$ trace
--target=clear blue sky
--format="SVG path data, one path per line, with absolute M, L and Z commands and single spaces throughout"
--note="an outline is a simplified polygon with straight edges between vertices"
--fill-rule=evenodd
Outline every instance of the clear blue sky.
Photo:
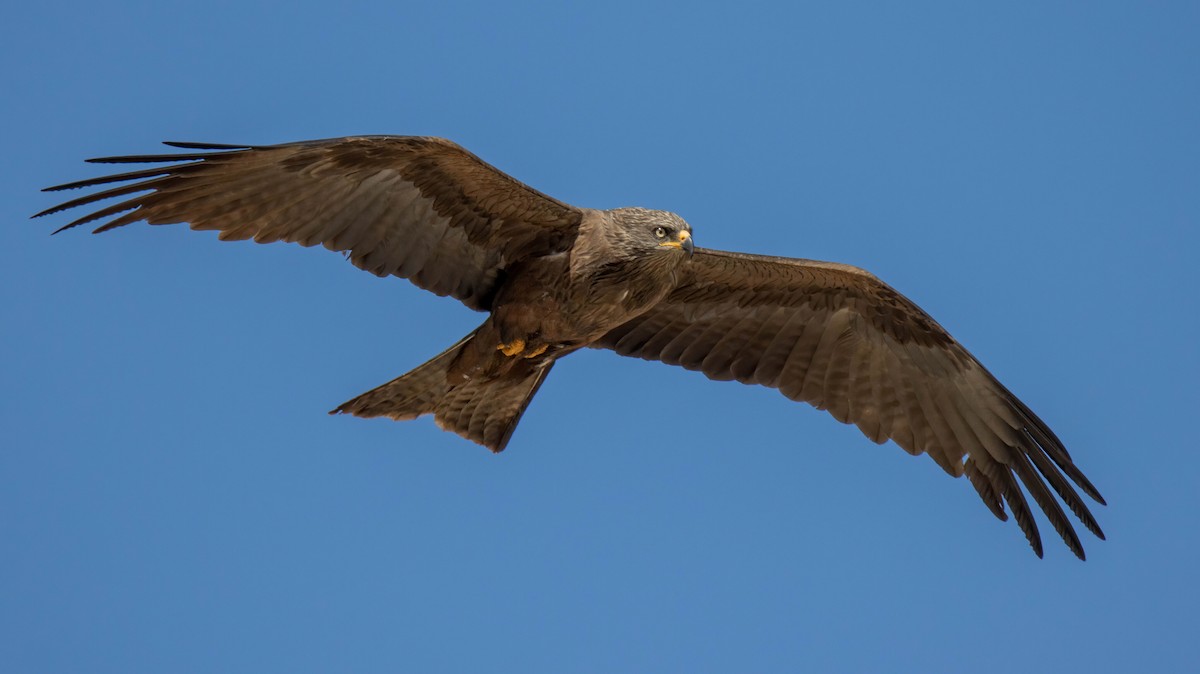
M 626 671 L 1196 671 L 1200 559 L 1196 265 L 1200 246 L 1200 11 L 1195 3 L 787 3 L 527 5 L 438 3 L 63 2 L 7 5 L 0 17 L 3 107 L 0 417 L 0 670 L 9 672 Z M 966 482 L 780 395 L 592 350 L 560 363 L 500 457 L 422 421 L 403 423 L 326 416 L 331 407 L 422 362 L 473 328 L 481 316 L 396 279 L 379 280 L 323 250 L 219 243 L 213 234 L 136 225 L 104 236 L 48 233 L 65 219 L 27 220 L 56 201 L 39 187 L 99 174 L 83 157 L 156 151 L 158 140 L 267 143 L 365 133 L 445 135 L 542 191 L 584 207 L 637 205 L 677 211 L 692 223 L 699 246 L 849 262 L 870 269 L 926 308 L 1054 428 L 1111 505 L 1096 512 L 1110 540 L 1084 539 L 1090 559 L 1081 564 L 1049 534 L 1046 560 L 1033 556 L 1014 523 L 997 523 Z

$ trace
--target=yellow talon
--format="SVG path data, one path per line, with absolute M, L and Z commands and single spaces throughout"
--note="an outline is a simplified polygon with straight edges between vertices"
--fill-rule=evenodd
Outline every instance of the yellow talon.
M 548 349 L 548 344 L 544 344 L 537 347 L 524 355 L 524 357 L 528 359 L 537 357 L 544 353 Z
M 517 339 L 509 344 L 501 344 L 497 346 L 497 350 L 501 351 L 506 356 L 511 357 L 521 353 L 525 347 L 525 342 L 521 339 Z

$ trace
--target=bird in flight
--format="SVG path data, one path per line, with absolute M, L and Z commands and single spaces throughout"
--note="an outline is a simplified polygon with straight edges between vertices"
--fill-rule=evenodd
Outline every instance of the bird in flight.
M 263 146 L 171 142 L 181 153 L 98 158 L 89 162 L 155 166 L 46 188 L 53 191 L 113 185 L 47 209 L 35 218 L 117 197 L 130 197 L 78 218 L 56 231 L 106 219 L 95 234 L 140 221 L 155 225 L 187 223 L 195 230 L 218 230 L 220 240 L 286 241 L 343 252 L 355 266 L 382 277 L 395 276 L 489 314 L 479 327 L 422 366 L 340 405 L 332 413 L 407 420 L 431 413 L 438 425 L 497 452 L 504 450 L 522 414 L 557 360 L 586 346 L 700 371 L 709 378 L 768 386 L 853 424 L 877 444 L 891 440 L 911 455 L 928 454 L 948 475 L 967 478 L 989 510 L 1002 521 L 1010 510 L 1037 555 L 1043 556 L 1042 541 L 1021 484 L 1074 554 L 1084 560 L 1084 550 L 1062 503 L 1098 538 L 1105 536 L 1073 484 L 1102 505 L 1103 499 L 1049 427 L 918 306 L 867 271 L 851 265 L 696 248 L 689 224 L 676 214 L 641 208 L 598 210 L 568 205 L 519 182 L 451 141 L 433 137 L 360 136 Z

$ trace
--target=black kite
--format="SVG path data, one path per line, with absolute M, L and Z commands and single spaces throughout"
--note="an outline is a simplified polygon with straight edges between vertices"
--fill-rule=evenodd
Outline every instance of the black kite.
M 876 277 L 849 265 L 693 248 L 690 225 L 673 213 L 636 208 L 604 211 L 570 206 L 518 182 L 452 142 L 438 138 L 371 136 L 260 146 L 168 143 L 188 153 L 91 159 L 98 163 L 159 163 L 164 165 L 47 188 L 57 190 L 125 183 L 45 210 L 41 216 L 115 197 L 143 193 L 73 221 L 61 230 L 113 216 L 96 233 L 143 220 L 152 225 L 187 223 L 195 230 L 218 230 L 220 240 L 285 241 L 343 251 L 354 265 L 380 276 L 396 276 L 490 314 L 481 326 L 429 362 L 336 408 L 337 413 L 405 420 L 431 413 L 439 425 L 498 452 L 504 449 L 520 417 L 557 359 L 585 346 L 698 370 L 712 379 L 766 385 L 857 425 L 876 444 L 890 439 L 911 454 L 928 453 L 950 476 L 966 475 L 990 511 L 1004 521 L 1006 502 L 1039 557 L 1043 546 L 1020 481 L 1073 552 L 1082 559 L 1083 548 L 1053 490 L 1095 536 L 1105 536 L 1067 477 L 1100 504 L 1105 502 L 1050 429 L 925 312 Z

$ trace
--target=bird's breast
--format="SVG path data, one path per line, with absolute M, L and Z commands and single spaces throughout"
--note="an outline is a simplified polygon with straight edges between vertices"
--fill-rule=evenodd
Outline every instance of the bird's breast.
M 670 289 L 669 285 L 643 273 L 635 266 L 624 268 L 612 266 L 592 274 L 574 275 L 556 260 L 546 260 L 544 264 L 529 264 L 510 271 L 493 307 L 493 320 L 507 339 L 518 338 L 553 344 L 585 345 L 599 338 L 617 326 L 643 313 L 662 299 Z

